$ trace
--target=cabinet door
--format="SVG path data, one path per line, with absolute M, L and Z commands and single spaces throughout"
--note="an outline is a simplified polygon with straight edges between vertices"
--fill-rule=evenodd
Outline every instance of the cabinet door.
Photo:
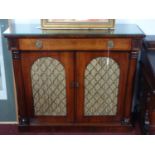
M 70 52 L 59 52 L 61 51 L 53 52 L 54 51 L 47 52 L 43 51 L 39 52 L 34 52 L 28 51 L 26 52 L 22 52 L 21 57 L 21 61 L 24 85 L 25 93 L 27 116 L 30 120 L 30 122 L 39 123 L 54 123 L 73 122 L 73 112 L 74 106 L 73 108 L 74 89 L 70 87 L 70 83 L 74 80 L 73 67 L 74 66 L 73 61 L 73 54 Z
M 107 52 L 101 51 L 94 52 L 77 52 L 77 57 L 76 70 L 77 74 L 76 79 L 79 85 L 77 89 L 77 101 L 76 105 L 77 113 L 77 120 L 80 122 L 90 122 L 94 123 L 107 122 L 116 122 L 121 120 L 123 113 L 125 97 L 127 77 L 129 61 L 129 57 L 127 52 L 111 52 L 107 58 Z

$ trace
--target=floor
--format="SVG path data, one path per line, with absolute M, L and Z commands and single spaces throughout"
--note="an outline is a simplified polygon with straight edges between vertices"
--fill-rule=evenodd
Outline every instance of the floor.
M 50 131 L 46 132 L 22 132 L 18 130 L 18 126 L 16 125 L 6 124 L 8 125 L 4 124 L 1 124 L 0 127 L 0 135 L 55 135 L 59 134 L 60 135 L 64 135 L 64 134 L 64 133 L 60 132 L 59 133 L 55 132 L 48 132 Z M 93 132 L 83 133 L 75 133 L 77 132 L 71 133 L 66 133 L 65 134 L 69 135 L 139 135 L 141 134 L 140 129 L 138 125 L 136 125 L 134 129 L 133 130 L 133 131 L 125 133 L 121 133 L 117 132 L 118 133 L 112 132 L 103 132 L 97 133 Z

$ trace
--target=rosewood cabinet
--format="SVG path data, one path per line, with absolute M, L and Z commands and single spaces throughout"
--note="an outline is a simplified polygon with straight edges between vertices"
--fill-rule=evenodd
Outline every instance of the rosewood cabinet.
M 141 59 L 141 67 L 140 86 L 141 90 L 140 88 L 139 98 L 140 104 L 139 103 L 140 115 L 140 120 L 141 130 L 143 134 L 155 134 L 155 36 L 153 35 L 149 35 L 148 37 L 147 35 L 143 43 L 143 47 Z
M 12 53 L 14 72 L 15 77 L 18 101 L 19 127 L 29 129 L 43 127 L 48 127 L 57 131 L 97 131 L 127 131 L 133 129 L 131 124 L 132 110 L 132 101 L 134 81 L 137 59 L 140 49 L 142 40 L 144 36 L 143 32 L 135 25 L 116 25 L 116 30 L 44 30 L 38 29 L 33 25 L 29 26 L 27 25 L 16 25 L 12 31 L 6 31 L 4 35 L 8 38 L 9 48 Z

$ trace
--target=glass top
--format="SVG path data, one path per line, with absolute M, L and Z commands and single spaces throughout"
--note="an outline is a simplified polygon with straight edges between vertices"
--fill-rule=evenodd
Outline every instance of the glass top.
M 116 36 L 114 35 L 121 36 L 139 36 L 143 37 L 144 35 L 144 33 L 137 25 L 133 24 L 117 24 L 115 25 L 115 29 L 47 29 L 49 30 L 41 29 L 41 25 L 27 24 L 17 24 L 13 25 L 8 29 L 4 32 L 4 36 L 9 37 L 35 36 L 50 36 L 59 37 L 68 36 L 72 36 L 76 35 L 81 36 L 102 36 L 108 35 L 109 36 Z

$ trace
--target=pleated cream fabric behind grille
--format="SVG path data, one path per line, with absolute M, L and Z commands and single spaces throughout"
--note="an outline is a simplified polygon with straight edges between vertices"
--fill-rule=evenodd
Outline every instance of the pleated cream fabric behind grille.
M 61 116 L 65 116 L 67 112 L 66 109 L 66 85 L 65 74 L 65 70 L 62 64 L 57 60 L 53 58 L 49 57 L 44 57 L 36 60 L 32 66 L 31 73 L 32 85 L 33 97 L 34 103 L 34 107 L 35 115 L 42 115 Z
M 85 116 L 94 116 L 94 115 L 98 116 L 111 115 L 116 115 L 117 111 L 118 89 L 120 72 L 120 70 L 118 65 L 113 59 L 105 57 L 100 57 L 93 59 L 88 65 L 85 71 L 85 95 L 84 108 L 84 112 Z M 107 64 L 107 59 L 109 62 L 108 66 Z

